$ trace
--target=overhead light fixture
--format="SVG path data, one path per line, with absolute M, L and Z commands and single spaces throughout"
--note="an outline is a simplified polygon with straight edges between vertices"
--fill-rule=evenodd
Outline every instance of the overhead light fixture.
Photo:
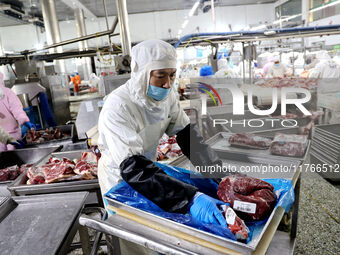
M 179 36 L 182 32 L 182 29 L 181 28 L 178 32 Z
M 189 20 L 185 20 L 182 25 L 182 29 L 184 29 L 187 25 Z
M 339 1 L 335 1 L 329 4 L 324 5 L 316 8 L 315 9 L 311 9 L 310 12 L 312 13 L 323 9 L 329 7 L 339 4 L 340 4 L 340 1 L 338 0 Z
M 199 5 L 199 1 L 196 1 L 189 13 L 189 17 L 193 16 L 193 15 L 198 7 Z
M 265 35 L 267 36 L 276 34 L 276 31 L 272 30 L 268 31 L 265 31 L 264 34 Z

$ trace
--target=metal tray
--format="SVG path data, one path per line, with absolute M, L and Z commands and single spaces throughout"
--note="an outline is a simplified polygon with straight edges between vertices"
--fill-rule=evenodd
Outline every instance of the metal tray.
M 15 165 L 19 166 L 23 164 L 34 164 L 38 162 L 45 157 L 51 153 L 59 150 L 63 147 L 59 146 L 52 146 L 54 147 L 40 148 L 36 148 L 24 149 L 9 151 L 1 152 L 0 155 L 0 169 L 1 169 Z M 0 182 L 0 184 L 7 183 L 11 183 L 12 181 L 11 179 L 10 181 Z
M 205 142 L 210 145 L 213 150 L 218 151 L 227 151 L 231 153 L 234 153 L 248 155 L 261 157 L 270 158 L 281 160 L 291 160 L 292 158 L 297 159 L 302 161 L 305 160 L 310 142 L 309 140 L 307 146 L 304 156 L 298 157 L 280 156 L 271 154 L 269 149 L 250 149 L 232 146 L 228 143 L 229 138 L 232 134 L 233 133 L 220 132 Z M 262 136 L 269 138 L 273 138 L 264 135 Z
M 59 193 L 64 192 L 87 191 L 96 192 L 98 199 L 100 198 L 99 202 L 101 202 L 101 196 L 98 179 L 90 180 L 86 180 L 62 182 L 46 184 L 28 185 L 26 183 L 28 179 L 25 172 L 20 175 L 17 179 L 8 186 L 8 188 L 13 196 L 33 195 L 42 194 Z M 60 158 L 65 157 L 71 159 L 79 158 L 81 154 L 84 150 L 77 151 L 63 152 L 53 153 L 42 159 L 38 165 L 41 165 L 48 161 L 51 156 Z
M 89 148 L 87 142 L 88 141 L 84 141 L 80 142 L 69 144 L 64 145 L 61 151 L 65 152 L 68 151 L 85 150 L 87 150 Z
M 313 144 L 312 149 L 314 153 L 315 155 L 315 153 L 319 155 L 319 157 L 322 157 L 326 163 L 333 165 L 337 163 L 337 160 L 336 160 L 328 155 L 322 148 L 317 145 Z
M 141 210 L 114 200 L 110 198 L 107 198 L 108 204 L 112 206 L 126 211 L 146 219 L 154 222 L 158 225 L 163 225 L 164 227 L 179 231 L 188 235 L 193 236 L 217 245 L 240 252 L 243 254 L 250 254 L 255 251 L 262 237 L 266 231 L 268 226 L 273 218 L 276 212 L 277 212 L 277 208 L 274 209 L 263 228 L 261 232 L 254 235 L 251 241 L 247 245 L 241 242 L 235 241 L 225 238 L 191 227 L 172 221 L 150 213 Z
M 70 143 L 72 143 L 75 139 L 74 125 L 73 124 L 69 125 L 66 125 L 56 126 L 52 128 L 58 128 L 62 132 L 69 135 L 70 136 L 60 139 L 52 140 L 37 144 L 31 143 L 33 144 L 28 144 L 27 147 L 47 147 L 57 145 L 64 145 Z
M 333 134 L 326 132 L 323 131 L 319 129 L 315 128 L 314 131 L 314 136 L 316 136 L 320 137 L 324 139 L 327 139 L 333 143 L 338 147 L 340 147 L 340 140 L 336 139 L 336 138 Z
M 326 144 L 328 144 L 334 148 L 340 149 L 340 143 L 339 143 L 335 140 L 331 138 L 332 137 L 327 135 L 321 134 L 319 134 L 319 131 L 315 130 L 313 136 L 313 140 L 317 139 L 321 141 Z
M 57 254 L 67 252 L 68 244 L 71 242 L 76 230 L 75 226 L 78 226 L 78 218 L 83 207 L 87 194 L 86 192 L 80 192 L 76 193 L 58 194 L 38 196 L 13 197 L 5 201 L 0 207 L 0 254 Z
M 332 157 L 336 159 L 337 159 L 340 154 L 340 150 L 333 147 L 329 145 L 331 144 L 326 143 L 321 140 L 314 138 L 312 142 L 312 146 L 316 145 L 321 148 L 323 148 L 321 149 Z
M 332 136 L 334 137 L 332 138 L 340 141 L 340 124 L 327 124 L 325 125 L 318 125 L 314 127 L 316 128 L 314 129 L 319 130 Z

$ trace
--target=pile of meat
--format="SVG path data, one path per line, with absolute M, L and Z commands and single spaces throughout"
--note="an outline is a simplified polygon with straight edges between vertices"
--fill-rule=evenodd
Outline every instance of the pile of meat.
M 311 89 L 317 87 L 318 83 L 317 84 L 317 79 L 296 78 L 292 77 L 286 77 L 284 78 L 279 78 L 263 79 L 256 82 L 255 84 L 262 87 L 271 88 L 272 88 L 293 87 Z
M 92 152 L 83 152 L 80 159 L 76 160 L 72 160 L 65 158 L 60 159 L 51 157 L 45 165 L 29 167 L 27 171 L 27 184 L 32 184 L 51 183 L 63 181 L 82 180 L 91 180 L 97 178 L 98 167 L 98 157 Z
M 283 156 L 289 156 L 300 157 L 304 155 L 308 144 L 307 135 L 298 135 L 288 134 L 276 133 L 273 141 L 271 144 L 270 148 L 270 152 L 273 154 Z
M 242 219 L 236 215 L 236 214 L 232 208 L 226 205 L 222 205 L 222 211 L 228 225 L 228 228 L 233 234 L 237 240 L 245 241 L 248 237 L 249 231 L 248 227 L 247 227 Z
M 242 133 L 238 133 L 231 135 L 229 138 L 229 144 L 233 146 L 243 147 L 253 149 L 268 149 L 272 141 L 271 139 L 263 137 L 248 133 L 240 134 Z
M 181 149 L 177 143 L 176 138 L 175 136 L 171 137 L 170 137 L 165 134 L 164 134 L 160 140 L 159 147 L 158 145 L 157 152 L 157 161 L 172 159 L 182 155 L 182 153 Z
M 33 129 L 27 131 L 25 139 L 26 139 L 27 144 L 38 144 L 53 140 L 57 140 L 65 138 L 70 137 L 70 136 L 62 132 L 57 128 L 54 129 L 52 127 L 44 130 L 40 130 L 36 131 Z
M 240 217 L 245 220 L 261 220 L 266 218 L 271 212 L 275 204 L 276 198 L 274 192 L 274 187 L 270 184 L 262 180 L 250 177 L 238 175 L 234 175 L 225 178 L 220 182 L 217 193 L 218 197 L 223 201 L 230 204 Z
M 31 164 L 24 164 L 20 167 L 17 165 L 12 166 L 2 169 L 0 169 L 0 181 L 4 181 L 15 180 L 20 174 L 24 172 L 27 167 L 31 167 L 33 165 Z

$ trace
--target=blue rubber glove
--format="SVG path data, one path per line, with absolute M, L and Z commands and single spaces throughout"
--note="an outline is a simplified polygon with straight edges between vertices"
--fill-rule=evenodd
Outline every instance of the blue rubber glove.
M 28 129 L 32 129 L 32 128 L 36 130 L 36 125 L 30 122 L 25 122 L 24 124 Z
M 16 142 L 10 142 L 9 144 L 13 145 L 16 149 L 21 149 L 25 147 L 26 145 L 26 143 L 25 142 L 21 140 L 17 140 Z
M 220 205 L 227 204 L 219 200 L 213 198 L 202 193 L 198 192 L 197 192 L 193 199 L 192 204 L 189 209 L 192 216 L 196 219 L 204 223 L 213 224 L 219 224 L 223 226 L 227 226 L 227 223 L 224 217 L 218 207 Z

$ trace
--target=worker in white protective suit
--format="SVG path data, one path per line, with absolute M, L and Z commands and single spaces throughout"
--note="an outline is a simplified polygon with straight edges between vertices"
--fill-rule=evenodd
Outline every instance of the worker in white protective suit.
M 277 56 L 275 56 L 273 61 L 273 65 L 269 68 L 267 75 L 267 78 L 283 78 L 287 72 L 287 69 L 285 65 L 280 62 L 280 58 Z
M 321 51 L 317 53 L 316 57 L 319 61 L 315 66 L 315 68 L 310 71 L 310 75 L 308 76 L 311 78 L 332 79 L 336 79 L 340 78 L 340 66 L 333 60 L 331 58 L 327 52 L 328 51 Z
M 217 62 L 218 71 L 215 73 L 215 77 L 222 78 L 239 78 L 238 74 L 230 67 L 229 62 L 225 59 L 219 59 Z
M 100 114 L 98 126 L 99 134 L 99 144 L 102 155 L 99 161 L 98 176 L 101 191 L 103 195 L 116 185 L 124 180 L 134 189 L 166 211 L 176 213 L 185 213 L 190 212 L 193 217 L 202 222 L 220 224 L 226 227 L 226 222 L 218 208 L 222 202 L 199 192 L 196 187 L 182 182 L 168 175 L 152 162 L 156 160 L 156 153 L 160 138 L 165 132 L 170 136 L 177 135 L 177 141 L 183 152 L 195 166 L 222 164 L 216 154 L 209 146 L 205 144 L 197 126 L 190 124 L 189 119 L 180 106 L 178 98 L 172 86 L 176 75 L 176 50 L 169 44 L 160 40 L 147 40 L 133 47 L 131 57 L 131 78 L 123 85 L 108 95 Z M 152 252 L 137 245 L 129 242 L 120 240 L 120 247 L 123 254 L 153 254 Z

